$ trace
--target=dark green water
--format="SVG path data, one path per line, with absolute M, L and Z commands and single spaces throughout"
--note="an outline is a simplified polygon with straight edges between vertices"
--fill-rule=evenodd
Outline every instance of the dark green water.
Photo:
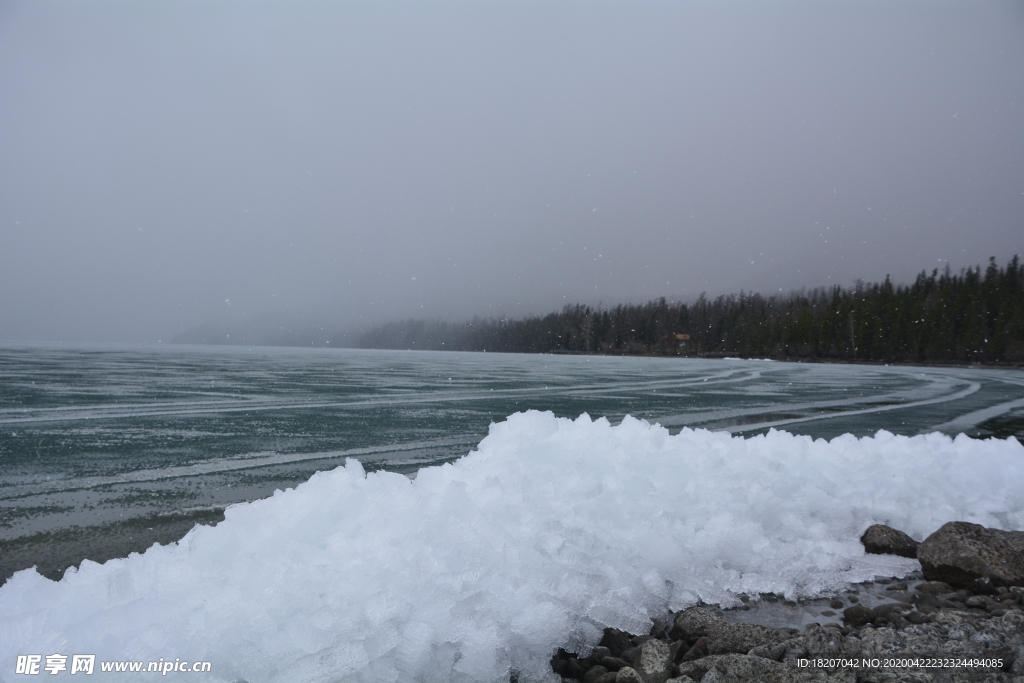
M 935 430 L 981 437 L 1014 435 L 1024 440 L 1024 371 L 1006 370 L 779 363 L 756 361 L 338 350 L 160 346 L 136 347 L 6 346 L 0 348 L 0 580 L 32 564 L 54 578 L 84 557 L 100 561 L 177 539 L 196 523 L 216 523 L 225 505 L 251 500 L 300 483 L 316 471 L 341 466 L 347 457 L 358 457 L 368 470 L 383 468 L 408 473 L 467 454 L 487 433 L 488 425 L 518 411 L 535 409 L 573 418 L 584 412 L 616 421 L 628 413 L 676 430 L 688 426 L 752 435 L 776 428 L 827 439 L 845 433 L 870 436 L 880 429 L 910 435 Z

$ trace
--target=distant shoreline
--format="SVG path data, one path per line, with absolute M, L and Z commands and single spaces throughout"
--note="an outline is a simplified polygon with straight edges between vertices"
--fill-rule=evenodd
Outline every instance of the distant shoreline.
M 796 363 L 825 363 L 879 366 L 945 367 L 974 368 L 1024 369 L 1024 361 L 982 361 L 972 362 L 937 360 L 933 361 L 856 359 L 824 357 L 795 357 L 748 356 L 741 354 L 722 353 L 691 355 L 660 353 L 617 353 L 601 351 L 592 352 L 555 350 L 543 351 L 496 350 L 484 349 L 445 349 L 405 347 L 401 348 L 356 346 L 309 346 L 305 345 L 241 343 L 235 344 L 178 342 L 165 342 L 163 346 L 200 346 L 234 348 L 277 348 L 288 349 L 311 348 L 338 351 L 351 350 L 374 351 L 425 351 L 445 353 L 503 353 L 521 355 L 532 355 L 654 358 L 704 360 L 725 360 L 764 361 Z M 31 345 L 31 342 L 16 342 L 22 344 Z M 71 341 L 66 346 L 75 346 Z
M 427 349 L 406 348 L 402 349 L 359 347 L 343 347 L 374 351 L 426 351 L 446 353 L 504 353 L 522 355 L 537 355 L 633 358 L 663 358 L 668 359 L 765 361 L 791 363 L 807 363 L 885 366 L 939 367 L 969 368 L 1018 369 L 1024 370 L 1024 361 L 992 361 L 976 362 L 940 361 L 889 361 L 866 359 L 851 359 L 820 357 L 784 357 L 780 358 L 744 356 L 739 354 L 690 355 L 653 353 L 647 354 L 629 354 L 602 352 L 581 352 L 547 351 L 534 352 L 522 351 L 510 351 Z M 342 346 L 334 350 L 343 350 Z
M 1024 266 L 1015 255 L 1000 267 L 993 258 L 985 268 L 921 272 L 911 285 L 896 285 L 887 277 L 884 281 L 768 294 L 744 292 L 682 301 L 660 298 L 606 307 L 576 303 L 548 313 L 465 319 L 396 319 L 362 330 L 321 319 L 276 323 L 270 319 L 243 321 L 207 321 L 173 338 L 173 343 L 226 345 L 377 349 L 663 357 L 719 357 L 766 358 L 780 361 L 893 364 L 968 367 L 1024 367 Z

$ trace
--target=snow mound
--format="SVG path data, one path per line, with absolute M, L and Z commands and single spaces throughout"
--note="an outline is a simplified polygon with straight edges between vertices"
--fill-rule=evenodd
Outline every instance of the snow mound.
M 87 561 L 55 583 L 28 569 L 15 575 L 0 590 L 0 679 L 13 680 L 17 654 L 96 654 L 96 679 L 120 680 L 124 674 L 99 672 L 103 660 L 204 660 L 213 663 L 210 674 L 169 673 L 171 679 L 230 681 L 508 681 L 511 670 L 522 680 L 554 680 L 547 661 L 558 646 L 585 651 L 597 642 L 605 625 L 645 633 L 652 617 L 701 601 L 729 604 L 741 593 L 776 592 L 792 597 L 828 592 L 847 582 L 916 569 L 916 560 L 865 555 L 857 538 L 872 523 L 889 523 L 920 540 L 948 520 L 964 520 L 1011 530 L 1024 527 L 1024 448 L 1015 439 L 982 441 L 936 434 L 905 438 L 882 432 L 871 438 L 840 437 L 828 442 L 779 432 L 748 438 L 687 428 L 675 436 L 660 426 L 627 417 L 619 426 L 583 415 L 575 421 L 529 411 L 495 424 L 476 450 L 453 464 L 422 469 L 414 480 L 391 472 L 366 473 L 356 460 L 267 499 L 231 507 L 218 527 L 197 527 L 180 542 L 100 565 Z

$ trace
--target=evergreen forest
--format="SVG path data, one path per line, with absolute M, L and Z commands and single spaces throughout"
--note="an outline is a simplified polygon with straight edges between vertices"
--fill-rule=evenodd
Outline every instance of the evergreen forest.
M 893 285 L 888 276 L 883 282 L 845 287 L 838 286 L 768 296 L 744 292 L 710 299 L 702 295 L 691 303 L 670 302 L 663 298 L 639 304 L 622 304 L 608 309 L 578 304 L 566 306 L 559 312 L 519 319 L 475 319 L 465 322 L 410 320 L 385 324 L 363 334 L 356 345 L 364 348 L 712 357 L 732 356 L 798 360 L 828 360 L 932 363 L 1024 363 L 1024 271 L 1016 255 L 1002 268 L 992 258 L 986 268 L 968 268 L 955 275 L 951 270 L 922 272 L 911 285 Z

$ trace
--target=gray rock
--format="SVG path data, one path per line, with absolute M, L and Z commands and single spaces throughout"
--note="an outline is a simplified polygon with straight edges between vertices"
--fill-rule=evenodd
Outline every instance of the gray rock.
M 990 577 L 985 576 L 976 579 L 970 582 L 966 587 L 971 593 L 979 594 L 994 595 L 999 587 L 994 584 Z
M 1010 590 L 1006 590 L 1006 591 L 996 596 L 995 600 L 1003 604 L 1003 606 L 1009 608 L 1019 604 L 1018 596 Z
M 892 554 L 910 558 L 916 558 L 919 543 L 903 532 L 885 525 L 877 524 L 869 527 L 864 533 L 860 539 L 867 553 L 878 554 Z
M 1000 605 L 986 595 L 975 595 L 965 599 L 965 606 L 970 607 L 984 609 L 988 612 L 996 608 Z
M 630 667 L 624 667 L 617 672 L 615 681 L 618 683 L 645 683 L 637 671 Z
M 1019 646 L 1016 651 L 1014 660 L 1010 668 L 1010 672 L 1017 675 L 1024 675 L 1024 646 Z
M 692 607 L 676 615 L 670 635 L 673 640 L 683 640 L 689 642 L 708 635 L 708 628 L 713 624 L 726 623 L 720 615 L 701 607 Z
M 707 656 L 707 646 L 708 640 L 706 636 L 698 639 L 690 649 L 685 652 L 682 658 L 682 661 L 689 661 L 701 658 Z
M 912 610 L 914 606 L 905 602 L 893 602 L 879 605 L 870 610 L 872 619 L 880 617 L 887 618 L 893 613 L 902 615 Z
M 569 656 L 567 659 L 553 658 L 551 662 L 553 670 L 564 678 L 575 679 L 581 679 L 585 672 L 579 661 L 573 656 Z
M 942 581 L 956 587 L 967 587 L 981 579 L 988 579 L 992 586 L 1024 586 L 1024 532 L 993 529 L 966 522 L 948 522 L 927 538 L 918 548 L 918 558 L 921 563 L 925 578 L 931 581 Z
M 912 598 L 906 601 L 890 602 L 871 609 L 858 603 L 850 607 L 850 616 L 867 617 L 867 625 L 855 626 L 848 617 L 845 626 L 809 624 L 805 630 L 728 623 L 716 609 L 694 608 L 673 617 L 671 630 L 686 638 L 671 642 L 609 630 L 607 640 L 631 643 L 622 657 L 602 656 L 612 651 L 605 645 L 595 648 L 587 658 L 577 661 L 573 654 L 560 649 L 552 659 L 552 668 L 567 683 L 735 683 L 754 681 L 769 683 L 904 683 L 929 681 L 935 683 L 1024 683 L 1024 586 L 995 587 L 991 594 L 977 595 L 966 589 L 952 591 L 949 585 L 934 581 L 915 585 L 912 592 L 904 591 L 905 582 L 877 582 L 867 590 L 863 601 L 872 604 L 879 598 Z M 919 656 L 1002 659 L 1002 669 L 936 671 L 847 669 L 819 670 L 799 662 L 814 657 L 849 657 L 898 658 Z M 811 609 L 820 611 L 823 600 L 807 601 Z M 897 589 L 878 592 L 879 584 Z M 850 587 L 843 597 L 849 598 L 856 590 Z M 741 648 L 757 642 L 744 654 Z M 916 573 L 910 577 L 915 582 L 922 576 Z
M 977 624 L 978 620 L 975 615 L 965 610 L 944 609 L 932 615 L 932 622 L 937 624 L 946 625 L 967 624 L 973 627 Z
M 777 661 L 781 661 L 787 652 L 788 647 L 786 642 L 779 642 L 777 643 L 765 644 L 753 648 L 746 653 L 751 656 L 758 656 Z
M 807 649 L 807 644 L 803 637 L 797 636 L 781 643 L 786 648 L 781 661 L 793 665 L 797 659 L 808 657 L 809 653 Z
M 712 655 L 734 653 L 745 654 L 752 649 L 765 644 L 773 644 L 788 639 L 788 635 L 770 627 L 754 624 L 736 624 L 723 622 L 708 624 L 708 653 Z
M 916 592 L 928 594 L 940 594 L 951 593 L 954 589 L 949 584 L 939 581 L 925 581 L 915 587 Z
M 914 611 L 907 614 L 904 618 L 912 624 L 916 624 L 929 623 L 930 621 L 929 615 L 920 611 Z
M 656 618 L 652 620 L 652 626 L 649 633 L 650 636 L 662 639 L 666 638 L 671 625 L 660 619 Z
M 862 626 L 870 621 L 874 617 L 872 610 L 860 604 L 856 604 L 846 609 L 843 613 L 845 621 L 850 625 L 856 627 Z
M 665 683 L 672 673 L 672 655 L 669 645 L 663 641 L 652 639 L 642 643 L 636 656 L 632 667 L 640 676 L 644 683 Z
M 769 683 L 854 683 L 857 678 L 852 670 L 841 671 L 830 674 L 819 670 L 811 670 L 794 667 L 760 657 L 734 654 L 714 655 L 680 665 L 680 675 L 702 683 L 748 683 L 752 682 Z
M 802 643 L 802 649 L 814 657 L 849 657 L 860 654 L 861 642 L 857 639 L 844 636 L 839 628 L 829 627 L 816 627 L 812 625 L 799 639 Z M 789 648 L 793 644 L 787 644 Z
M 608 671 L 613 672 L 630 665 L 627 661 L 617 657 L 605 657 L 600 660 L 600 664 L 605 667 Z
M 911 603 L 913 600 L 915 594 L 909 591 L 892 591 L 886 593 L 885 597 L 890 600 Z
M 911 622 L 907 618 L 900 614 L 896 613 L 890 613 L 885 617 L 894 628 L 901 629 L 911 626 Z
M 604 628 L 603 637 L 599 645 L 608 648 L 612 656 L 620 656 L 622 651 L 633 646 L 629 634 L 618 629 L 612 628 Z
M 762 680 L 780 675 L 789 668 L 785 665 L 765 658 L 753 656 L 732 654 L 709 656 L 680 664 L 678 668 L 680 676 L 687 676 L 697 681 L 702 681 L 705 675 L 717 667 L 721 672 L 745 677 L 749 680 Z

